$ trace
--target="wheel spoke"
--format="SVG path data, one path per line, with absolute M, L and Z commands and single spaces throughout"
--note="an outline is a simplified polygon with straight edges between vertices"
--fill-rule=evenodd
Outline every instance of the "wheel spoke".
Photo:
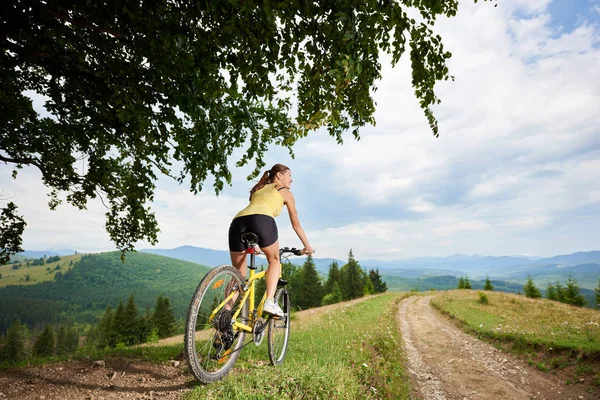
M 211 321 L 210 317 L 220 304 L 230 295 L 232 288 L 241 288 L 243 279 L 233 267 L 221 266 L 210 271 L 202 280 L 195 293 L 191 303 L 186 326 L 185 345 L 189 368 L 198 379 L 204 382 L 211 382 L 222 378 L 227 374 L 239 356 L 238 350 L 243 343 L 244 339 L 244 334 L 234 335 L 232 325 L 232 312 L 225 307 L 220 308 Z M 247 318 L 247 305 L 245 305 L 239 317 L 241 319 Z M 235 301 L 234 307 L 238 307 L 239 301 Z M 238 299 L 242 297 L 238 295 Z
M 284 317 L 279 319 L 271 319 L 269 322 L 269 356 L 273 365 L 278 365 L 282 363 L 285 357 L 287 349 L 290 329 L 290 314 L 289 297 L 288 292 L 284 289 L 280 289 L 276 292 L 275 299 L 284 312 Z

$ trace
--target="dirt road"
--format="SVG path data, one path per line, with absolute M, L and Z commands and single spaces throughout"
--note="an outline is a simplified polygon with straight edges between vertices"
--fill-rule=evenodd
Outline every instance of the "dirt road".
M 430 400 L 455 399 L 511 399 L 567 400 L 592 399 L 591 395 L 586 393 L 583 387 L 567 386 L 554 375 L 543 373 L 479 340 L 464 333 L 429 305 L 429 301 L 432 297 L 413 296 L 402 301 L 399 306 L 399 318 L 405 349 L 409 362 L 409 370 L 415 392 L 414 397 Z

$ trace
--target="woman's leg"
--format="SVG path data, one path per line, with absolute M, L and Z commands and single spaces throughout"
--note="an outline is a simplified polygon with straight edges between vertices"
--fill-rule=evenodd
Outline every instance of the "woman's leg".
M 266 274 L 266 283 L 267 299 L 273 299 L 277 288 L 277 284 L 281 274 L 281 267 L 279 257 L 279 244 L 278 239 L 274 244 L 260 249 L 267 258 L 268 264 L 268 268 Z
M 232 266 L 238 270 L 242 276 L 243 279 L 246 279 L 246 272 L 247 268 L 246 259 L 246 255 L 245 251 L 241 252 L 230 251 L 230 255 Z M 234 304 L 238 297 L 236 294 L 224 308 L 231 310 Z M 228 285 L 226 292 L 226 297 L 230 294 L 232 289 L 229 285 L 233 286 L 234 281 L 232 280 Z
M 244 251 L 239 252 L 237 251 L 230 251 L 230 256 L 232 264 L 232 266 L 238 270 L 244 279 L 246 278 L 247 263 L 246 262 L 246 252 Z

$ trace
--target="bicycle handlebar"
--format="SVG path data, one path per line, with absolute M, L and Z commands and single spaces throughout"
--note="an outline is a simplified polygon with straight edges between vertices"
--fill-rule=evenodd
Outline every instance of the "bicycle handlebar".
M 281 248 L 279 252 L 280 252 L 280 256 L 286 253 L 290 253 L 297 256 L 303 255 L 302 251 L 301 249 L 284 247 L 285 248 Z

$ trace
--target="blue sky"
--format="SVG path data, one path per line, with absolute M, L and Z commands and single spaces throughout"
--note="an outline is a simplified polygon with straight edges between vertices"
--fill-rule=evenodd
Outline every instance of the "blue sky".
M 600 248 L 600 0 L 499 0 L 497 8 L 488 2 L 461 1 L 457 17 L 439 21 L 436 28 L 453 57 L 448 65 L 456 80 L 437 85 L 442 104 L 434 109 L 440 123 L 440 137 L 434 139 L 410 87 L 410 68 L 405 59 L 392 69 L 388 56 L 383 55 L 383 76 L 377 92 L 376 127 L 365 127 L 358 143 L 349 134 L 341 147 L 324 132 L 316 132 L 298 143 L 292 160 L 284 149 L 272 148 L 267 155 L 267 164 L 281 162 L 291 167 L 300 218 L 318 257 L 346 258 L 350 247 L 358 259 L 402 259 L 420 256 L 441 256 L 453 254 L 518 255 L 548 256 Z M 251 168 L 234 169 L 234 184 L 217 197 L 209 190 L 194 197 L 186 188 L 166 179 L 160 179 L 154 206 L 161 229 L 159 248 L 187 245 L 226 250 L 228 224 L 235 213 L 246 204 L 251 183 L 245 180 Z M 115 249 L 104 230 L 104 210 L 100 202 L 91 202 L 87 211 L 79 211 L 65 204 L 54 213 L 47 208 L 46 189 L 41 185 L 38 171 L 25 169 L 14 182 L 10 178 L 10 167 L 0 166 L 0 185 L 18 203 L 28 222 L 23 245 L 30 250 L 69 248 L 81 251 L 103 251 Z M 278 219 L 281 243 L 290 246 L 300 245 L 284 212 Z

